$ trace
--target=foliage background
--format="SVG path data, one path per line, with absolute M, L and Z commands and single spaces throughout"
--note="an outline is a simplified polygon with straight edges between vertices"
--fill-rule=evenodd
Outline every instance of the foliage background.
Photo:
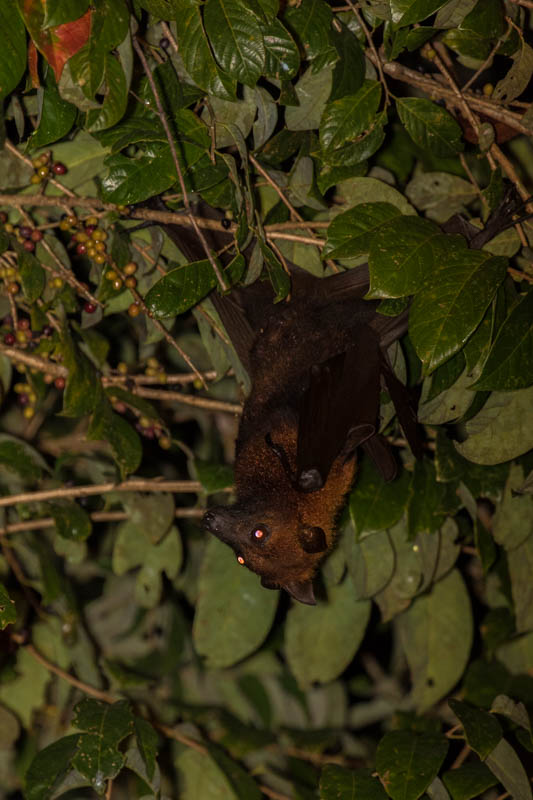
M 358 2 L 239 0 L 19 0 L 0 4 L 1 188 L 0 501 L 0 796 L 8 798 L 259 798 L 403 798 L 531 798 L 533 671 L 533 445 L 532 224 L 527 221 L 492 235 L 508 221 L 500 205 L 508 186 L 525 202 L 533 179 L 531 88 L 531 1 L 520 0 L 366 0 Z M 285 259 L 319 275 L 369 260 L 372 297 L 384 298 L 383 310 L 396 314 L 413 295 L 409 334 L 392 353 L 399 376 L 421 387 L 420 419 L 427 431 L 427 458 L 414 464 L 384 397 L 383 426 L 404 465 L 397 480 L 386 486 L 364 461 L 340 526 L 338 545 L 320 569 L 320 603 L 310 609 L 260 587 L 258 577 L 236 565 L 232 552 L 197 526 L 205 506 L 230 492 L 233 443 L 246 380 L 207 297 L 219 280 L 212 257 L 191 264 L 159 226 L 133 230 L 142 221 L 173 223 L 177 230 L 222 227 L 195 210 L 197 198 L 218 211 L 236 244 L 224 281 L 250 283 L 264 274 L 282 301 L 290 289 Z M 488 222 L 489 240 L 482 250 L 466 247 L 472 228 L 441 226 L 458 212 L 478 230 Z M 150 200 L 163 193 L 167 210 Z

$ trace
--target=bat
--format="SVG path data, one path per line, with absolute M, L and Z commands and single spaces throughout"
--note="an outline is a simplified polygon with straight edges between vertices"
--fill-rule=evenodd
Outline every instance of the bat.
M 301 603 L 315 604 L 313 577 L 320 561 L 334 545 L 336 520 L 355 477 L 358 448 L 363 448 L 373 460 L 387 481 L 396 475 L 396 461 L 379 431 L 381 390 L 387 389 L 407 439 L 417 457 L 422 452 L 412 397 L 393 372 L 386 349 L 407 330 L 407 310 L 395 318 L 378 314 L 378 302 L 362 299 L 368 290 L 367 266 L 319 279 L 297 268 L 291 269 L 291 300 L 275 304 L 271 284 L 260 281 L 222 296 L 216 290 L 210 296 L 239 358 L 251 378 L 251 390 L 243 408 L 235 449 L 235 505 L 210 508 L 203 517 L 203 528 L 233 548 L 239 563 L 261 576 L 263 587 L 284 590 Z M 191 260 L 205 257 L 196 244 L 192 251 L 185 232 L 167 231 Z
M 235 450 L 236 504 L 209 509 L 203 517 L 203 527 L 234 549 L 238 562 L 260 575 L 264 588 L 283 589 L 299 602 L 314 604 L 313 576 L 320 561 L 334 544 L 336 519 L 355 477 L 358 446 L 367 451 L 387 481 L 396 475 L 396 463 L 384 439 L 379 434 L 380 393 L 383 383 L 392 398 L 406 437 L 418 456 L 421 448 L 411 397 L 391 369 L 386 348 L 407 330 L 407 312 L 393 318 L 379 315 L 376 302 L 361 299 L 368 289 L 368 273 L 360 268 L 322 279 L 298 272 L 293 274 L 291 301 L 274 305 L 272 291 L 264 283 L 223 297 L 214 292 L 212 299 L 240 359 L 251 378 L 252 389 L 244 405 Z

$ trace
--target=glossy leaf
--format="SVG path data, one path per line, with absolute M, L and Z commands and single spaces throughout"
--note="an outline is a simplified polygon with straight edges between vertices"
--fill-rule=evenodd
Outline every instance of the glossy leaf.
M 362 769 L 352 770 L 333 764 L 326 764 L 322 769 L 320 780 L 320 800 L 339 800 L 339 798 L 351 798 L 351 800 L 386 800 L 387 794 L 378 778 L 373 775 L 371 769 Z
M 533 447 L 533 427 L 532 423 L 533 387 L 513 392 L 493 392 L 482 408 L 472 419 L 467 421 L 465 427 L 468 438 L 462 442 L 456 442 L 455 446 L 459 453 L 469 460 L 479 464 L 489 465 L 502 463 L 525 453 Z
M 350 512 L 356 531 L 359 535 L 364 532 L 368 533 L 392 527 L 401 517 L 407 504 L 411 479 L 411 475 L 406 470 L 402 470 L 395 480 L 386 483 L 378 471 L 371 462 L 365 461 L 359 469 L 355 488 L 350 497 Z
M 87 539 L 91 532 L 92 527 L 90 518 L 88 514 L 83 508 L 73 501 L 65 501 L 61 503 L 52 503 L 48 504 L 48 511 L 55 521 L 57 533 L 64 538 L 76 541 L 83 541 Z
M 492 752 L 487 756 L 486 763 L 489 768 L 502 784 L 507 792 L 516 800 L 532 800 L 533 796 L 531 787 L 531 783 L 521 762 L 515 750 L 506 740 L 502 738 Z
M 0 97 L 4 98 L 18 85 L 26 67 L 26 31 L 17 4 L 13 3 L 2 3 L 0 7 L 0 30 L 9 32 L 9 36 L 4 37 L 0 51 Z
M 448 750 L 448 743 L 444 736 L 436 734 L 420 734 L 405 730 L 398 730 L 386 733 L 379 744 L 376 756 L 376 768 L 380 778 L 387 788 L 387 794 L 394 800 L 417 800 L 428 787 L 436 776 Z
M 8 434 L 0 433 L 0 464 L 4 467 L 18 475 L 25 481 L 32 482 L 40 479 L 42 475 L 43 471 L 47 471 L 46 463 L 41 454 L 26 442 Z
M 530 291 L 512 310 L 499 331 L 483 368 L 482 374 L 472 387 L 479 390 L 513 390 L 525 388 L 533 383 L 533 291 Z
M 304 131 L 318 128 L 332 88 L 332 69 L 324 69 L 314 74 L 309 68 L 300 78 L 296 84 L 295 89 L 298 100 L 298 105 L 287 107 L 285 111 L 285 121 L 289 131 Z
M 112 412 L 107 404 L 102 402 L 95 411 L 87 434 L 89 439 L 100 440 L 108 443 L 119 468 L 122 478 L 138 469 L 142 456 L 142 446 L 138 434 L 124 418 Z
M 444 783 L 452 796 L 453 800 L 472 800 L 479 797 L 488 789 L 496 784 L 497 779 L 486 765 L 480 762 L 471 762 L 462 765 L 456 769 L 450 770 L 444 773 L 443 778 Z
M 450 699 L 449 703 L 450 707 L 462 724 L 466 742 L 484 761 L 491 751 L 496 747 L 502 736 L 502 728 L 496 717 L 492 714 L 455 699 Z
M 254 87 L 265 66 L 266 54 L 261 27 L 257 18 L 248 5 L 237 0 L 207 0 L 204 9 L 204 24 L 215 58 L 222 70 L 236 80 L 249 86 Z
M 330 32 L 332 19 L 332 11 L 328 4 L 322 0 L 303 0 L 297 5 L 289 6 L 283 16 L 284 22 L 295 36 L 308 60 L 314 63 L 314 70 L 317 74 L 326 67 L 330 66 L 336 61 L 338 56 L 336 50 L 331 42 Z
M 340 58 L 335 65 L 333 73 L 333 84 L 330 101 L 338 100 L 346 95 L 355 95 L 362 86 L 365 75 L 365 61 L 363 51 L 357 38 L 349 29 L 342 25 L 340 31 L 333 29 L 333 42 Z
M 461 128 L 451 115 L 443 108 L 423 98 L 399 98 L 396 102 L 398 113 L 402 122 L 415 143 L 426 150 L 432 151 L 435 155 L 443 157 L 452 156 L 463 150 L 463 144 L 461 140 Z
M 76 752 L 80 734 L 72 734 L 61 738 L 39 751 L 32 761 L 26 773 L 26 789 L 25 794 L 28 800 L 48 800 L 54 787 L 59 779 L 67 772 L 72 758 Z
M 281 80 L 286 80 L 296 76 L 300 62 L 300 58 L 297 46 L 289 32 L 278 19 L 274 19 L 268 26 L 262 27 L 263 40 L 265 51 L 265 64 L 264 71 L 265 75 Z
M 203 299 L 216 285 L 216 277 L 210 263 L 207 259 L 202 261 L 198 261 L 174 268 L 154 284 L 146 296 L 145 301 L 148 308 L 155 318 L 160 319 L 168 317 L 173 317 L 186 311 Z
M 207 663 L 215 669 L 230 666 L 256 650 L 263 642 L 270 629 L 278 601 L 278 593 L 261 587 L 259 577 L 237 563 L 234 553 L 228 546 L 212 537 L 207 544 L 199 581 L 199 594 L 193 628 L 193 639 L 196 651 L 207 659 Z
M 409 25 L 424 20 L 433 13 L 446 4 L 446 0 L 391 0 L 391 9 L 393 22 L 403 26 Z
M 379 228 L 390 220 L 400 215 L 399 210 L 390 203 L 361 203 L 335 217 L 332 221 L 327 232 L 327 241 L 322 253 L 322 257 L 342 259 L 355 257 L 369 252 L 375 234 Z
M 46 283 L 45 272 L 37 258 L 30 253 L 24 252 L 20 254 L 19 267 L 19 271 L 21 286 L 28 302 L 33 303 L 41 297 Z
M 495 100 L 505 103 L 509 103 L 516 98 L 519 97 L 529 84 L 533 73 L 533 48 L 522 39 L 520 50 L 513 56 L 513 64 L 506 76 L 499 82 L 494 89 L 493 96 Z
M 361 89 L 355 95 L 347 95 L 327 105 L 322 116 L 320 124 L 320 142 L 323 149 L 327 151 L 339 148 L 347 142 L 353 140 L 369 126 L 377 111 L 381 97 L 381 86 L 378 81 L 363 81 Z
M 370 284 L 370 297 L 399 297 L 413 294 L 426 284 L 434 273 L 437 260 L 443 256 L 442 250 L 448 245 L 448 239 L 433 222 L 416 217 L 401 217 L 396 215 L 379 227 L 372 236 L 369 258 Z
M 302 688 L 308 687 L 315 681 L 326 683 L 338 677 L 349 664 L 356 652 L 365 632 L 370 613 L 370 602 L 366 600 L 357 600 L 351 578 L 347 575 L 340 585 L 329 587 L 327 601 L 318 601 L 317 607 L 311 607 L 300 604 L 292 605 L 287 618 L 285 643 L 286 655 L 292 672 Z
M 431 282 L 416 296 L 411 309 L 409 327 L 411 339 L 427 373 L 431 372 L 461 348 L 479 325 L 489 304 L 506 274 L 506 259 L 495 257 L 484 251 L 476 251 L 465 248 L 442 251 L 442 261 L 431 278 Z
M 79 734 L 76 753 L 72 761 L 72 766 L 91 782 L 92 786 L 100 793 L 107 779 L 115 778 L 124 763 L 124 757 L 118 748 L 121 741 L 133 731 L 133 718 L 127 701 L 119 701 L 110 705 L 91 699 L 84 699 L 76 706 L 73 724 L 79 729 L 86 732 Z

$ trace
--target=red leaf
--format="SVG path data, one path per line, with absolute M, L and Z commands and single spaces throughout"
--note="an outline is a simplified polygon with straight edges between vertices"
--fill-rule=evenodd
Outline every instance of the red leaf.
M 31 39 L 28 44 L 28 65 L 32 83 L 32 87 L 37 89 L 40 85 L 40 82 L 38 72 L 38 54 L 34 43 Z

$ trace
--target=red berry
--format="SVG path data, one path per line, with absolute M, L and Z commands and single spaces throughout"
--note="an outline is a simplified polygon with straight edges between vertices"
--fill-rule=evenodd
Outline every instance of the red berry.
M 26 239 L 23 243 L 23 248 L 27 251 L 32 253 L 35 249 L 35 243 L 30 239 Z
M 54 381 L 54 385 L 57 389 L 61 391 L 64 389 L 66 382 L 64 377 L 62 376 L 57 376 Z
M 28 239 L 30 238 L 33 230 L 30 226 L 20 226 L 19 231 L 20 234 L 23 238 Z
M 17 324 L 17 328 L 20 330 L 28 330 L 30 327 L 30 322 L 28 318 L 22 318 L 18 320 Z
M 67 167 L 61 162 L 57 162 L 53 164 L 52 168 L 53 172 L 57 175 L 62 175 L 66 173 L 67 171 Z
M 85 232 L 90 235 L 91 235 L 96 228 L 96 225 L 86 225 L 85 228 Z
M 31 234 L 31 237 L 30 237 L 33 242 L 38 242 L 42 240 L 43 238 L 43 232 L 37 229 L 34 229 Z
M 82 255 L 86 254 L 87 250 L 87 246 L 83 243 L 79 243 L 76 247 L 76 252 L 78 255 Z
M 27 394 L 20 394 L 18 398 L 19 404 L 22 406 L 26 406 L 29 402 L 29 398 Z
M 44 336 L 51 336 L 53 332 L 53 330 L 52 326 L 48 325 L 44 326 L 44 327 L 42 332 Z
M 87 301 L 84 305 L 84 311 L 89 314 L 95 313 L 97 306 L 91 302 Z
M 8 219 L 8 215 L 4 212 L 0 212 L 0 222 L 5 224 L 6 223 Z
M 16 339 L 13 333 L 6 333 L 4 337 L 4 342 L 7 346 L 11 346 L 15 344 L 16 340 Z

